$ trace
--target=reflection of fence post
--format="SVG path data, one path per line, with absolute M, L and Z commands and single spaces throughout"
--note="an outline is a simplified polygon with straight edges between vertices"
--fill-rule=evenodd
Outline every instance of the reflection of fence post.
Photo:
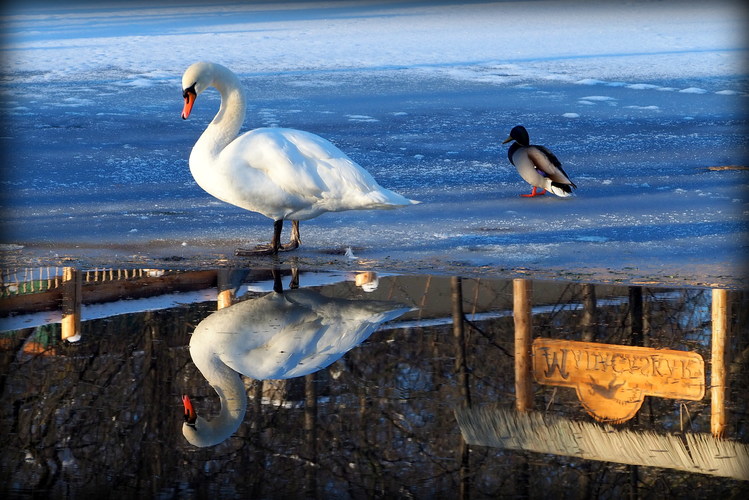
M 305 385 L 304 427 L 306 442 L 306 447 L 307 463 L 305 469 L 305 476 L 306 498 L 317 498 L 317 474 L 316 465 L 318 460 L 317 445 L 317 393 L 315 385 L 315 373 L 304 375 Z
M 643 292 L 642 287 L 636 286 L 631 286 L 629 289 L 629 313 L 630 335 L 630 345 L 637 346 L 643 346 L 644 342 L 643 335 Z
M 232 305 L 234 300 L 234 288 L 231 281 L 231 269 L 219 269 L 217 273 L 217 286 L 218 290 L 217 303 L 217 309 L 222 309 Z
M 453 331 L 455 350 L 455 367 L 462 400 L 461 407 L 467 407 L 471 405 L 470 389 L 469 385 L 465 346 L 463 308 L 462 289 L 462 281 L 460 277 L 451 277 L 451 286 Z
M 82 292 L 82 276 L 80 272 L 74 268 L 66 266 L 63 270 L 62 295 L 62 311 L 61 334 L 62 339 L 74 342 L 80 339 L 80 335 Z
M 711 365 L 711 431 L 714 437 L 720 437 L 724 435 L 727 424 L 726 404 L 725 400 L 726 390 L 726 373 L 725 350 L 727 338 L 729 308 L 728 291 L 723 289 L 712 289 L 712 342 Z
M 588 342 L 594 341 L 597 335 L 597 313 L 596 309 L 597 305 L 595 287 L 593 284 L 583 284 L 582 287 L 583 315 L 581 320 L 582 332 L 582 340 Z
M 525 279 L 513 279 L 513 313 L 515 329 L 515 341 L 514 345 L 516 409 L 520 411 L 530 411 L 533 407 L 533 391 L 531 373 L 532 365 L 531 354 L 532 332 L 531 306 L 532 298 L 532 281 Z

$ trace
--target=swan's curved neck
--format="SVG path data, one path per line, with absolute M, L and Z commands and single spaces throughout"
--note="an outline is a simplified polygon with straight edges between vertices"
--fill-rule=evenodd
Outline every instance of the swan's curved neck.
M 194 445 L 200 447 L 211 446 L 222 442 L 230 437 L 239 427 L 245 415 L 247 404 L 247 398 L 243 382 L 239 374 L 223 363 L 215 353 L 208 353 L 204 355 L 196 350 L 191 349 L 191 353 L 194 363 L 217 393 L 220 399 L 221 407 L 219 415 L 209 421 L 199 416 L 194 426 L 183 424 L 183 433 L 187 440 Z
M 209 155 L 212 159 L 216 156 L 230 143 L 237 137 L 245 117 L 246 102 L 244 92 L 240 81 L 232 72 L 225 68 L 217 65 L 214 69 L 214 78 L 210 85 L 216 88 L 221 96 L 221 107 L 194 147 L 193 152 Z

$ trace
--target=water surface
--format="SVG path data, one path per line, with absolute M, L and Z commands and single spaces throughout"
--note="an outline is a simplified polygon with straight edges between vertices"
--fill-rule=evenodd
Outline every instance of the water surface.
M 474 279 L 444 276 L 247 269 L 160 270 L 156 269 L 88 270 L 50 268 L 6 272 L 3 278 L 1 456 L 0 470 L 4 493 L 19 497 L 37 495 L 64 497 L 106 493 L 111 497 L 331 498 L 414 497 L 546 497 L 551 490 L 564 496 L 614 498 L 637 491 L 639 495 L 693 497 L 741 494 L 747 490 L 747 399 L 740 382 L 747 376 L 747 294 L 745 290 L 619 286 L 524 279 Z M 532 362 L 530 341 L 570 341 L 569 360 L 591 346 L 598 360 L 588 364 L 581 388 L 541 384 L 522 360 Z M 625 423 L 606 418 L 579 400 L 596 392 L 613 405 L 641 404 Z M 634 393 L 645 387 L 634 375 L 675 387 L 688 386 L 703 394 L 675 399 Z M 217 428 L 210 443 L 189 436 L 205 422 L 185 426 L 183 394 L 199 414 Z M 705 366 L 670 363 L 662 356 L 665 349 L 699 357 Z M 656 349 L 637 356 L 621 353 L 633 348 Z M 209 381 L 228 398 L 223 403 Z M 727 326 L 714 334 L 716 320 Z M 711 413 L 723 408 L 724 420 Z

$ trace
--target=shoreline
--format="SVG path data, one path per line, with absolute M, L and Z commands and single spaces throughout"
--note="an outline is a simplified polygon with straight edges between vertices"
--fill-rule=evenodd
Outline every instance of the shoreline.
M 530 263 L 526 265 L 503 265 L 496 263 L 483 264 L 460 258 L 456 253 L 449 254 L 410 255 L 403 251 L 401 255 L 374 255 L 375 252 L 360 248 L 304 248 L 277 256 L 234 257 L 234 246 L 226 242 L 216 242 L 198 246 L 182 247 L 177 244 L 152 243 L 147 245 L 107 244 L 98 245 L 50 244 L 15 245 L 0 249 L 0 257 L 4 268 L 75 267 L 81 269 L 109 268 L 116 269 L 148 268 L 190 270 L 225 268 L 289 269 L 296 268 L 306 271 L 370 271 L 408 275 L 426 274 L 470 278 L 526 278 L 535 280 L 640 286 L 716 288 L 739 290 L 749 288 L 746 270 L 739 273 L 720 264 L 691 265 L 689 270 L 664 263 L 647 266 L 613 266 L 605 262 L 582 262 L 574 266 L 553 266 Z M 354 257 L 345 254 L 347 249 L 354 253 Z

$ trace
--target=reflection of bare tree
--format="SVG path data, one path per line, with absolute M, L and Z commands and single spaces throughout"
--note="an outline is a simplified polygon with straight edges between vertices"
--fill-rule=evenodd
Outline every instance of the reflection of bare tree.
M 628 315 L 630 344 L 634 346 L 644 346 L 643 323 L 643 287 L 635 286 L 628 287 L 629 293 L 629 310 Z M 629 464 L 629 470 L 630 474 L 629 497 L 632 500 L 636 500 L 639 496 L 639 466 L 636 464 Z M 636 428 L 639 420 L 639 412 L 626 424 L 631 428 Z M 616 389 L 613 379 L 607 389 L 609 390 Z M 646 398 L 649 405 L 653 398 Z M 624 385 L 623 381 L 620 385 Z
M 466 342 L 464 328 L 464 319 L 462 285 L 461 277 L 451 277 L 451 285 L 453 333 L 455 348 L 455 370 L 460 396 L 459 408 L 468 408 L 471 404 L 471 397 L 469 376 L 466 355 Z M 463 499 L 470 498 L 470 479 L 469 446 L 461 436 L 459 440 L 458 452 L 460 465 L 458 498 Z
M 583 310 L 583 314 L 581 320 L 582 336 L 581 340 L 590 342 L 595 340 L 597 335 L 597 328 L 598 324 L 596 314 L 596 300 L 595 285 L 591 284 L 581 284 Z
M 9 369 L 8 383 L 3 394 L 2 415 L 3 485 L 18 483 L 53 496 L 63 496 L 70 485 L 76 484 L 76 491 L 96 493 L 108 487 L 121 494 L 127 491 L 128 477 L 146 478 L 177 467 L 177 456 L 163 453 L 162 444 L 173 431 L 167 420 L 173 409 L 159 402 L 169 401 L 173 390 L 168 382 L 179 366 L 173 345 L 186 342 L 187 334 L 183 319 L 170 325 L 169 337 L 161 337 L 159 325 L 164 324 L 165 316 L 159 313 L 147 313 L 136 318 L 131 315 L 94 322 L 84 322 L 81 327 L 84 338 L 97 339 L 76 344 L 59 344 L 56 356 L 18 354 Z M 116 446 L 107 443 L 113 438 L 122 438 Z M 55 329 L 59 338 L 60 324 Z M 13 480 L 6 476 L 11 471 Z

